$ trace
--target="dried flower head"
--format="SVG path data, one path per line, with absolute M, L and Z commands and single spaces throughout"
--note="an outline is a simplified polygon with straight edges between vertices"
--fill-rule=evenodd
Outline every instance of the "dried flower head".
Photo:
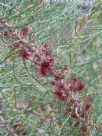
M 3 32 L 3 36 L 8 37 L 9 35 L 9 30 L 8 32 L 7 30 Z
M 87 113 L 92 107 L 93 99 L 94 101 L 94 96 L 93 95 L 90 95 L 86 96 L 86 97 L 84 101 L 84 112 Z
M 77 93 L 78 92 L 82 92 L 85 87 L 85 86 L 80 79 L 76 78 L 74 78 L 70 80 L 68 85 L 68 89 L 73 92 Z
M 22 49 L 20 52 L 20 57 L 24 60 L 30 59 L 29 58 L 30 55 L 27 49 Z
M 52 48 L 48 45 L 46 44 L 41 48 L 39 48 L 36 52 L 34 56 L 33 62 L 37 65 L 37 72 L 38 76 L 47 76 L 51 73 L 53 73 L 54 67 L 54 56 L 51 50 L 49 49 Z
M 62 101 L 66 101 L 68 99 L 69 95 L 69 94 L 66 89 L 66 83 L 64 78 L 64 74 L 63 76 L 62 74 L 54 78 L 51 82 L 51 83 L 55 89 L 54 95 L 56 99 L 57 98 Z

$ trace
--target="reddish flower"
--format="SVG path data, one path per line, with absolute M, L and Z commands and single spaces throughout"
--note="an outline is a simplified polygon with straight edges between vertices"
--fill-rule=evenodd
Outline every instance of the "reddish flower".
M 54 97 L 62 101 L 66 101 L 67 99 L 67 97 L 63 92 L 57 91 L 55 92 L 54 93 Z
M 69 96 L 62 94 L 60 98 L 61 101 L 65 101 L 69 98 L 67 97 Z
M 49 61 L 43 61 L 40 66 L 39 71 L 38 70 L 39 75 L 43 76 L 47 76 L 48 74 L 52 72 L 53 69 L 52 66 Z
M 66 89 L 66 83 L 64 79 L 64 75 L 59 75 L 59 76 L 54 78 L 51 82 L 51 83 L 54 87 L 56 91 L 54 93 L 55 98 L 57 98 L 62 101 L 66 101 L 68 99 L 69 95 L 69 94 Z
M 87 111 L 89 110 L 91 106 L 88 104 L 86 105 L 84 110 Z
M 28 51 L 26 49 L 23 49 L 20 51 L 20 55 L 23 60 L 27 60 L 29 57 L 30 56 Z
M 85 87 L 85 86 L 81 81 L 81 80 L 77 78 L 72 78 L 74 79 L 71 79 L 68 85 L 68 89 L 73 92 L 81 92 Z
M 4 31 L 3 34 L 6 38 L 7 37 L 9 36 L 9 31 Z
M 48 45 L 44 45 L 43 47 L 38 49 L 37 51 L 36 49 L 36 52 L 33 57 L 34 58 L 33 61 L 38 67 L 37 68 L 37 72 L 39 76 L 47 76 L 51 73 L 53 72 L 54 68 L 54 58 L 53 53 L 49 50 L 50 46 Z
M 70 99 L 70 101 L 68 101 L 68 106 L 65 111 L 64 113 L 66 116 L 69 112 L 73 119 L 74 118 L 75 118 L 81 121 L 83 118 L 82 113 L 82 109 L 80 105 L 80 101 L 81 102 L 83 101 L 80 99 L 78 99 L 74 97 L 75 98 Z
M 94 99 L 94 96 L 93 95 L 90 95 L 86 96 L 86 97 L 84 101 L 84 111 L 85 113 L 89 111 L 89 110 L 92 106 L 92 103 Z
M 93 108 L 92 107 L 93 97 L 92 95 L 88 95 L 83 102 L 84 102 L 84 106 L 82 107 L 80 107 L 80 103 L 77 103 L 77 106 L 74 100 L 74 102 L 75 108 L 74 106 L 75 110 L 75 117 L 79 118 L 80 120 L 80 121 L 84 119 L 86 118 L 84 117 L 87 117 L 89 109 Z M 78 101 L 77 100 L 77 102 L 78 102 Z
M 83 102 L 84 102 L 84 106 L 82 108 L 80 105 L 80 101 L 77 101 L 77 104 L 75 99 L 74 101 L 74 111 L 72 115 L 74 118 L 79 118 L 80 120 L 80 121 L 86 118 L 88 114 L 89 109 L 93 108 L 92 107 L 92 103 L 94 98 L 93 99 L 93 95 L 88 95 Z
M 28 27 L 25 27 L 21 29 L 20 34 L 22 36 L 26 36 L 27 35 L 29 31 Z
M 59 76 L 54 78 L 51 82 L 53 86 L 54 86 L 60 90 L 60 89 L 64 89 L 66 83 L 65 83 L 64 79 L 64 75 L 59 75 Z
M 85 102 L 90 103 L 92 103 L 94 99 L 94 95 L 91 94 L 87 96 L 86 95 Z
M 51 83 L 55 88 L 56 91 L 54 93 L 55 98 L 57 98 L 62 101 L 66 101 L 68 99 L 69 95 L 69 94 L 66 90 L 66 83 L 64 79 L 64 75 L 59 75 L 59 76 L 54 78 L 51 82 Z

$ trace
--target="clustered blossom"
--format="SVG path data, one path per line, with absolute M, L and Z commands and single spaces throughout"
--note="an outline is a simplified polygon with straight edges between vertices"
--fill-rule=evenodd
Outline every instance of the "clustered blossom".
M 64 74 L 60 73 L 55 74 L 56 69 L 54 65 L 55 65 L 55 61 L 53 52 L 51 50 L 51 46 L 46 44 L 38 47 L 34 45 L 29 45 L 29 44 L 26 40 L 22 40 L 21 36 L 22 37 L 26 36 L 29 32 L 29 31 L 28 27 L 25 27 L 20 30 L 20 36 L 16 35 L 15 33 L 11 33 L 11 37 L 17 40 L 17 43 L 15 44 L 10 45 L 10 47 L 11 51 L 15 51 L 17 49 L 19 53 L 19 57 L 24 61 L 29 60 L 33 63 L 36 69 L 36 72 L 39 77 L 41 76 L 44 77 L 49 76 L 51 75 L 53 79 L 52 79 L 51 83 L 54 89 L 54 93 L 53 94 L 55 99 L 57 99 L 66 104 L 67 106 L 64 113 L 65 116 L 69 114 L 74 120 L 75 125 L 80 125 L 81 122 L 86 120 L 87 118 L 88 120 L 88 115 L 89 111 L 93 108 L 92 105 L 94 99 L 93 95 L 87 95 L 85 99 L 77 98 L 77 95 L 85 90 L 85 84 L 77 77 L 73 77 L 68 81 L 66 81 Z M 89 124 L 90 123 L 87 123 L 83 125 L 81 129 L 83 134 L 87 132 Z M 3 35 L 4 37 L 8 37 L 9 35 L 9 31 L 4 31 Z M 14 126 L 17 128 L 20 126 Z
M 51 82 L 55 89 L 54 96 L 55 94 L 56 98 L 60 99 L 62 101 L 66 101 L 68 98 L 70 93 L 72 92 L 76 93 L 81 92 L 84 90 L 85 86 L 81 81 L 80 79 L 76 78 L 71 79 L 68 83 L 65 81 L 64 75 L 60 75 L 60 76 L 54 78 Z
M 94 96 L 93 95 L 89 95 L 85 98 L 84 103 L 84 108 L 83 106 L 85 113 L 88 113 L 89 110 L 93 108 L 92 105 L 93 99 L 94 101 Z
M 85 86 L 80 79 L 76 78 L 72 78 L 74 79 L 71 79 L 68 85 L 68 87 L 71 91 L 75 93 L 83 91 L 83 90 Z
M 4 38 L 12 38 L 12 44 L 7 47 L 9 47 L 12 52 L 13 50 L 13 52 L 17 50 L 18 53 L 19 51 L 19 56 L 23 61 L 30 60 L 34 65 L 36 69 L 36 72 L 38 76 L 49 76 L 52 72 L 53 74 L 54 69 L 54 65 L 55 63 L 54 59 L 54 55 L 51 50 L 51 46 L 47 44 L 39 46 L 37 46 L 33 44 L 29 44 L 26 39 L 25 39 L 29 32 L 29 28 L 27 27 L 25 27 L 21 29 L 19 34 L 18 35 L 15 31 L 9 30 L 5 30 L 3 33 Z
M 18 33 L 13 30 L 12 32 L 12 28 L 6 23 L 4 22 L 0 22 L 6 27 L 4 28 L 8 29 L 3 32 L 3 37 L 6 38 L 10 38 L 12 39 L 12 43 L 13 44 L 9 45 L 10 50 L 14 52 L 17 48 L 17 54 L 19 51 L 19 55 L 23 61 L 29 60 L 32 61 L 33 64 L 35 64 L 36 72 L 38 76 L 49 76 L 52 72 L 53 74 L 54 69 L 54 65 L 55 63 L 54 59 L 54 55 L 51 50 L 51 46 L 46 44 L 44 45 L 42 45 L 38 47 L 37 46 L 33 44 L 29 44 L 26 37 L 29 33 L 29 31 L 30 31 L 28 27 L 22 27 L 24 28 L 20 29 L 20 32 Z
M 35 55 L 34 60 L 33 60 L 37 66 L 37 72 L 39 76 L 47 76 L 52 73 L 53 73 L 54 69 L 54 56 L 52 52 L 51 51 L 51 47 L 50 46 L 45 44 L 41 49 L 39 49 Z
M 87 115 L 89 111 L 92 107 L 92 103 L 94 99 L 93 95 L 90 95 L 86 96 L 86 98 L 84 100 L 76 98 L 74 98 L 70 99 L 69 103 L 68 104 L 68 109 L 67 107 L 65 111 L 65 115 L 66 115 L 71 112 L 72 112 L 73 116 L 73 117 L 78 118 L 81 120 L 85 120 L 84 119 Z M 83 103 L 83 105 L 80 104 Z
M 24 60 L 28 60 L 28 59 L 32 61 L 33 64 L 35 64 L 36 68 L 37 75 L 40 76 L 48 76 L 52 71 L 53 73 L 54 67 L 54 56 L 50 49 L 50 46 L 48 45 L 43 45 L 43 47 L 39 47 L 39 48 L 31 46 L 29 47 L 24 48 L 20 50 L 20 57 Z
M 36 67 L 36 71 L 38 76 L 47 76 L 51 73 L 53 73 L 54 67 L 54 56 L 50 48 L 51 48 L 50 46 L 45 44 L 46 45 L 42 45 L 44 46 L 37 48 L 39 47 L 28 46 L 30 47 L 22 48 L 20 51 L 20 57 L 24 60 L 28 60 L 28 59 L 32 61 L 32 63 L 34 63 Z
M 9 35 L 9 31 L 4 31 L 3 34 L 4 37 L 8 37 Z
M 56 77 L 54 77 L 54 78 L 51 82 L 51 83 L 55 90 L 54 93 L 54 98 L 56 98 L 65 103 L 66 103 L 67 106 L 64 113 L 65 117 L 66 115 L 70 115 L 71 117 L 74 121 L 75 126 L 80 126 L 80 124 L 86 120 L 88 120 L 89 115 L 89 111 L 93 109 L 92 105 L 94 98 L 94 96 L 92 95 L 87 95 L 85 99 L 84 100 L 80 98 L 75 97 L 78 96 L 76 95 L 84 91 L 85 87 L 84 83 L 79 79 L 80 78 L 75 77 L 69 80 L 69 82 L 66 82 L 65 77 L 65 76 L 61 74 L 62 75 L 60 75 Z M 81 130 L 83 135 L 87 133 L 89 127 L 91 126 L 89 122 L 87 122 L 83 124 Z M 74 95 L 71 95 L 72 94 Z
M 68 103 L 68 106 L 65 110 L 64 115 L 70 115 L 74 121 L 74 126 L 80 126 L 80 125 L 83 121 L 84 123 L 81 128 L 82 130 L 82 134 L 84 134 L 82 135 L 87 134 L 88 128 L 89 128 L 93 125 L 91 124 L 90 123 L 90 117 L 89 119 L 90 115 L 89 112 L 92 108 L 93 110 L 92 104 L 94 99 L 93 95 L 88 95 L 84 100 L 76 98 L 71 98 Z
M 60 75 L 60 76 L 54 78 L 51 82 L 51 83 L 55 88 L 56 91 L 54 93 L 54 97 L 57 98 L 62 101 L 66 101 L 68 98 L 69 94 L 68 93 L 66 84 L 64 79 L 64 75 Z
M 26 49 L 21 49 L 20 52 L 20 57 L 24 60 L 25 60 L 29 59 L 30 55 L 28 50 Z

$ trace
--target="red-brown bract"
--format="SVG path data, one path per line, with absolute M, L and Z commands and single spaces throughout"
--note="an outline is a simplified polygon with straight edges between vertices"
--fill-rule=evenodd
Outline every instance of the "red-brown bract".
M 68 99 L 69 93 L 67 89 L 67 85 L 65 79 L 64 80 L 64 75 L 60 74 L 62 75 L 58 75 L 60 76 L 54 78 L 51 82 L 51 83 L 54 87 L 55 88 L 54 97 L 57 98 L 62 101 L 66 101 Z
M 4 31 L 3 34 L 3 36 L 7 37 L 8 35 L 9 37 L 9 31 Z
M 40 76 L 46 76 L 53 71 L 53 68 L 51 67 L 53 67 L 50 62 L 50 61 L 51 60 L 47 61 L 44 60 L 41 64 L 39 70 L 38 71 Z
M 51 82 L 54 87 L 56 91 L 55 90 L 54 94 L 56 97 L 57 98 L 61 100 L 62 101 L 63 101 L 61 97 L 62 96 L 64 96 L 65 99 L 63 100 L 67 100 L 69 96 L 70 92 L 79 93 L 82 91 L 84 91 L 82 90 L 86 87 L 85 86 L 81 81 L 80 79 L 76 78 L 71 79 L 68 84 L 67 81 L 66 83 L 64 76 L 65 75 L 61 75 L 59 76 L 54 78 Z
M 26 36 L 27 35 L 29 31 L 28 27 L 25 27 L 21 29 L 20 34 L 22 36 Z
M 80 79 L 76 78 L 74 78 L 70 80 L 68 86 L 69 90 L 75 93 L 80 92 L 82 92 L 85 87 L 85 86 Z
M 55 64 L 54 60 L 54 56 L 51 50 L 49 49 L 52 48 L 48 45 L 46 44 L 40 49 L 39 49 L 35 56 L 34 62 L 37 66 L 37 72 L 38 76 L 47 76 L 52 73 L 53 73 L 54 67 L 54 62 Z
M 50 49 L 51 47 L 50 46 L 45 44 L 43 47 L 35 47 L 35 48 L 31 46 L 30 47 L 26 47 L 20 50 L 20 57 L 24 60 L 30 59 L 31 60 L 33 64 L 35 64 L 37 76 L 40 76 L 38 77 L 42 76 L 45 77 L 43 76 L 47 76 L 52 73 L 53 73 L 54 67 L 54 56 L 51 50 Z
M 24 60 L 30 59 L 29 58 L 30 54 L 29 53 L 26 49 L 22 49 L 20 52 L 20 57 Z

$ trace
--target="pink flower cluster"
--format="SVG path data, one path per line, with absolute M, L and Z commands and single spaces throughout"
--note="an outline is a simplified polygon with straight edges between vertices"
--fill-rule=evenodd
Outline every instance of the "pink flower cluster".
M 85 87 L 84 83 L 79 79 L 80 78 L 75 77 L 69 80 L 69 82 L 66 82 L 64 75 L 59 75 L 59 76 L 54 78 L 51 83 L 55 90 L 54 95 L 55 100 L 56 98 L 60 100 L 62 103 L 63 101 L 66 106 L 67 104 L 67 106 L 64 113 L 65 117 L 66 115 L 70 115 L 72 119 L 73 121 L 74 119 L 74 124 L 78 126 L 79 124 L 79 127 L 81 123 L 86 121 L 87 123 L 84 123 L 84 125 L 82 125 L 82 134 L 87 133 L 88 129 L 89 126 L 90 128 L 90 123 L 88 123 L 88 120 L 87 122 L 89 115 L 89 111 L 93 109 L 92 105 L 94 98 L 94 96 L 92 95 L 87 95 L 84 99 L 78 98 L 77 97 L 78 94 L 84 91 Z
M 23 27 L 17 35 L 17 33 L 12 31 L 13 30 L 5 30 L 3 33 L 3 37 L 6 38 L 12 38 L 12 42 L 13 41 L 15 42 L 10 45 L 9 46 L 9 47 L 11 51 L 15 51 L 17 49 L 19 51 L 19 55 L 22 60 L 24 61 L 29 60 L 34 64 L 35 64 L 36 70 L 37 75 L 40 76 L 47 76 L 52 73 L 53 73 L 54 67 L 54 56 L 51 50 L 51 46 L 46 44 L 38 47 L 33 44 L 29 44 L 27 40 L 26 41 L 26 37 L 29 33 L 29 29 L 28 27 L 24 27 L 24 29 Z
M 51 50 L 51 47 L 48 45 L 46 44 L 39 49 L 37 51 L 34 56 L 33 62 L 37 65 L 37 74 L 40 76 L 47 76 L 52 73 L 53 73 L 54 69 L 54 62 L 55 64 L 54 60 L 54 56 Z
M 51 82 L 51 83 L 55 88 L 54 97 L 57 98 L 62 101 L 67 101 L 67 100 L 69 96 L 69 94 L 66 83 L 65 82 L 64 75 L 59 75 L 59 76 L 54 78 Z
M 43 45 L 44 46 L 37 48 L 39 47 L 34 47 L 32 46 L 24 48 L 20 51 L 20 57 L 24 60 L 28 60 L 28 59 L 32 61 L 35 65 L 37 69 L 37 75 L 42 76 L 47 76 L 52 73 L 53 73 L 54 67 L 54 56 L 51 50 L 51 47 L 48 45 L 47 44 Z
M 26 37 L 29 32 L 29 30 L 26 26 L 25 28 L 22 28 L 20 32 L 20 35 L 16 35 L 15 33 L 10 32 L 11 34 L 11 36 L 14 40 L 15 42 L 15 38 L 18 41 L 17 44 L 13 44 L 10 47 L 11 50 L 15 51 L 15 49 L 18 49 L 19 53 L 19 57 L 24 61 L 29 60 L 34 64 L 36 68 L 36 72 L 39 77 L 41 76 L 44 77 L 52 75 L 50 76 L 54 79 L 52 79 L 51 83 L 55 91 L 54 92 L 54 98 L 59 100 L 67 105 L 66 109 L 65 110 L 64 115 L 68 115 L 68 114 L 73 118 L 71 119 L 76 119 L 75 124 L 80 124 L 82 120 L 83 121 L 86 121 L 84 120 L 88 119 L 88 114 L 89 112 L 92 108 L 92 104 L 94 99 L 93 95 L 89 95 L 85 97 L 87 98 L 81 99 L 80 97 L 80 99 L 76 97 L 77 95 L 85 90 L 85 85 L 78 77 L 74 77 L 72 78 L 67 82 L 65 77 L 64 74 L 60 73 L 56 73 L 55 61 L 53 52 L 51 50 L 51 46 L 46 44 L 38 47 L 34 45 L 30 45 L 26 40 L 22 40 L 22 37 Z M 86 127 L 90 124 L 87 123 L 82 126 L 82 132 L 86 132 L 88 128 Z M 9 36 L 9 32 L 7 31 L 6 30 L 3 34 L 4 37 L 8 37 Z
M 76 118 L 80 119 L 80 121 L 84 120 L 88 114 L 89 110 L 92 109 L 92 103 L 94 99 L 93 95 L 90 95 L 86 96 L 86 98 L 84 100 L 76 98 L 75 97 L 69 100 L 68 105 L 68 106 L 65 111 L 65 115 L 69 114 L 70 112 L 74 118 Z M 82 102 L 82 106 L 81 104 Z
M 20 32 L 21 37 L 22 36 L 26 36 L 29 32 L 29 28 L 27 27 L 25 27 L 21 29 Z
M 83 91 L 83 90 L 85 86 L 81 81 L 80 79 L 76 78 L 76 77 L 71 79 L 68 83 L 65 81 L 64 75 L 60 75 L 60 76 L 54 78 L 51 83 L 52 83 L 52 84 L 55 88 L 55 92 L 54 93 L 55 97 L 61 100 L 62 101 L 67 101 L 69 99 L 69 95 L 71 92 L 76 93 Z

